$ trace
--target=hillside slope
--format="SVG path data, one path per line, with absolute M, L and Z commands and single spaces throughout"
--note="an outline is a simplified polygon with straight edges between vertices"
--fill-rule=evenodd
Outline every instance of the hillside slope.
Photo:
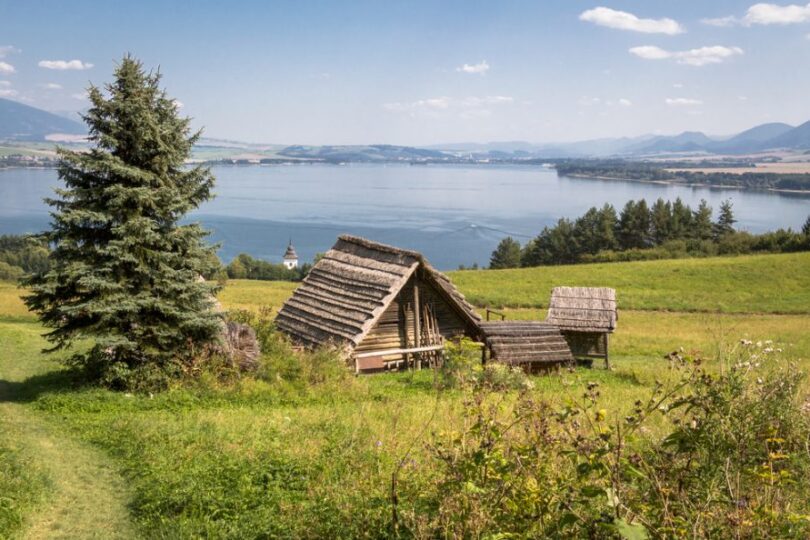
M 740 313 L 810 313 L 810 253 L 707 258 L 541 267 L 509 270 L 457 271 L 450 274 L 453 281 L 473 304 L 480 306 L 501 307 L 547 307 L 552 287 L 561 285 L 580 286 L 604 286 L 616 288 L 620 307 L 626 309 Z
M 86 134 L 85 128 L 79 123 L 64 117 L 14 101 L 0 98 L 0 139 L 31 141 L 44 141 L 47 135 L 59 133 L 59 134 L 82 135 Z

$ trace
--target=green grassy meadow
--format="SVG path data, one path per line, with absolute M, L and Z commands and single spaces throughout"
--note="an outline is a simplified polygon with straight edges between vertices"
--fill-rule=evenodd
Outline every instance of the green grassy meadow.
M 424 443 L 428 437 L 450 437 L 460 424 L 465 405 L 458 390 L 436 392 L 431 371 L 379 375 L 357 378 L 342 370 L 330 377 L 305 384 L 284 373 L 282 356 L 268 355 L 264 362 L 276 369 L 272 378 L 245 377 L 225 384 L 203 378 L 156 395 L 133 395 L 77 385 L 57 358 L 42 354 L 41 328 L 19 299 L 21 291 L 12 284 L 0 284 L 0 457 L 0 538 L 85 538 L 93 530 L 96 537 L 195 538 L 263 538 L 386 537 L 390 532 L 390 482 L 392 470 L 407 458 L 402 481 L 413 486 L 431 475 L 432 464 Z M 533 378 L 536 395 L 558 404 L 579 395 L 589 381 L 599 382 L 609 416 L 625 415 L 634 401 L 648 395 L 654 379 L 667 376 L 663 355 L 680 347 L 712 359 L 741 338 L 773 341 L 804 368 L 810 368 L 810 254 L 624 263 L 500 271 L 460 271 L 450 277 L 475 305 L 504 307 L 509 318 L 542 318 L 552 285 L 599 285 L 617 287 L 620 309 L 619 328 L 610 341 L 614 370 L 582 369 Z M 233 280 L 218 296 L 225 308 L 278 308 L 296 284 Z M 399 503 L 403 516 L 415 510 L 415 501 L 405 496 Z

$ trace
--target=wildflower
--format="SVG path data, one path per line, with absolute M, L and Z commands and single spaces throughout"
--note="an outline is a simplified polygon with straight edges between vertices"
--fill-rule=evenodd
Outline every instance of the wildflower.
M 606 409 L 601 409 L 596 412 L 596 416 L 595 417 L 596 421 L 603 421 L 606 417 L 607 412 Z
M 382 447 L 383 444 L 381 440 L 377 440 L 375 444 L 375 445 L 378 449 Z
M 767 348 L 763 349 L 763 353 L 768 354 L 773 352 L 775 350 L 771 347 L 765 347 Z
M 752 341 L 751 340 L 743 339 L 739 342 L 744 346 L 748 346 L 752 345 Z
M 761 348 L 763 344 L 762 341 L 757 341 L 756 343 L 756 347 Z

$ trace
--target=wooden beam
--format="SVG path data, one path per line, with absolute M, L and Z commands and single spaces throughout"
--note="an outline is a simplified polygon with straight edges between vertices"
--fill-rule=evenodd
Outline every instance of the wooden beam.
M 374 356 L 385 356 L 399 354 L 404 354 L 435 351 L 442 350 L 445 345 L 433 345 L 430 346 L 390 349 L 360 353 L 354 355 L 355 358 L 362 358 Z
M 419 277 L 419 272 L 416 272 L 415 275 L 413 289 L 413 295 L 414 303 L 413 301 L 414 317 L 414 341 L 417 348 L 422 345 L 421 334 L 421 309 L 419 287 L 418 283 Z M 415 355 L 413 364 L 416 369 L 421 369 L 421 355 Z

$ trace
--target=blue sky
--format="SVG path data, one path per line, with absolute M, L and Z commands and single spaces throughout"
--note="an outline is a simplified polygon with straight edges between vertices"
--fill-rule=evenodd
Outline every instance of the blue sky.
M 426 144 L 467 141 L 521 140 L 543 142 L 700 130 L 710 134 L 729 134 L 770 120 L 800 124 L 810 117 L 810 4 L 756 4 L 750 1 L 504 1 L 500 2 L 288 1 L 72 1 L 0 0 L 0 95 L 54 111 L 81 110 L 83 88 L 109 80 L 115 61 L 128 51 L 164 73 L 164 85 L 209 137 L 284 144 Z

